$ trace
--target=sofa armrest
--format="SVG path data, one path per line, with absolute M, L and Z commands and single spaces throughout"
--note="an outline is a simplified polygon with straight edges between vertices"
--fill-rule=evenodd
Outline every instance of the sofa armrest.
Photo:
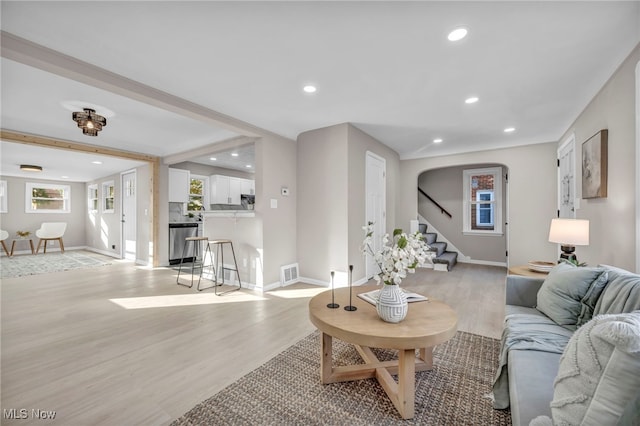
M 545 279 L 540 278 L 516 275 L 507 275 L 506 280 L 506 304 L 527 307 L 535 307 L 537 303 L 537 293 Z

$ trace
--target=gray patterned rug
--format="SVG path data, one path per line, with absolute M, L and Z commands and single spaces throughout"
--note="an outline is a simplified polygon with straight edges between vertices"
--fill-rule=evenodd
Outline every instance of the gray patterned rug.
M 490 392 L 499 352 L 499 340 L 459 331 L 454 338 L 434 349 L 434 370 L 416 373 L 415 417 L 411 420 L 402 420 L 382 388 L 375 379 L 324 385 L 319 382 L 319 333 L 315 332 L 207 400 L 199 404 L 174 422 L 171 426 L 216 425 L 472 425 L 511 425 L 510 412 L 506 410 L 493 410 L 491 401 L 484 396 Z M 334 365 L 345 365 L 359 362 L 359 356 L 351 346 L 334 338 Z M 382 360 L 395 359 L 396 351 L 375 349 L 375 354 Z
M 52 253 L 32 255 L 25 255 L 15 256 L 10 258 L 3 256 L 0 260 L 1 271 L 0 278 L 10 278 L 76 269 L 94 267 L 108 265 L 109 263 L 93 257 L 74 251 L 67 251 L 64 253 Z

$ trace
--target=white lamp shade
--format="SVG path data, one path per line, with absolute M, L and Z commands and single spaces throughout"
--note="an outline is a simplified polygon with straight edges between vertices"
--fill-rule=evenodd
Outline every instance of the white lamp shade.
M 549 234 L 549 241 L 555 243 L 574 246 L 579 245 L 589 245 L 589 220 L 559 218 L 553 218 L 551 224 Z

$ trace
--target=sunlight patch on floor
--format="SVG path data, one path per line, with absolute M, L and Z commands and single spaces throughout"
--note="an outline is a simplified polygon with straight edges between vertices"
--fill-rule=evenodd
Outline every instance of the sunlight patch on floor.
M 322 292 L 327 291 L 327 288 L 323 287 L 318 287 L 316 288 L 294 289 L 289 289 L 273 290 L 268 292 L 269 295 L 272 295 L 277 297 L 289 299 L 296 298 L 310 298 Z
M 239 292 L 234 292 L 219 296 L 212 293 L 186 294 L 143 297 L 121 298 L 108 299 L 113 303 L 118 305 L 126 309 L 139 309 L 202 305 L 228 303 L 251 302 L 267 300 L 265 297 Z

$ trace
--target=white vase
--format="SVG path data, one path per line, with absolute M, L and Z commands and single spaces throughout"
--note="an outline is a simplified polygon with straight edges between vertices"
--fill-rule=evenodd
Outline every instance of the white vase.
M 398 285 L 390 285 L 384 284 L 380 292 L 379 299 L 376 306 L 379 317 L 386 322 L 397 323 L 401 321 L 406 317 L 408 310 L 408 303 L 405 294 Z

